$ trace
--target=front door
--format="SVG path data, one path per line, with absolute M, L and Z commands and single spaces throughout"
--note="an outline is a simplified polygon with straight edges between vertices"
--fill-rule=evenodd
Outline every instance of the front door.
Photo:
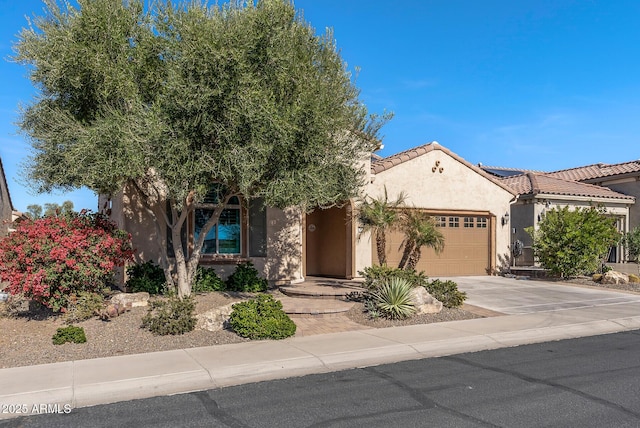
M 350 211 L 346 206 L 341 208 L 322 209 L 318 208 L 306 216 L 305 233 L 306 250 L 305 259 L 306 263 L 305 270 L 305 276 L 323 276 L 345 278 L 352 277 L 351 268 L 352 262 L 351 258 L 352 232 L 352 223 L 350 219 Z

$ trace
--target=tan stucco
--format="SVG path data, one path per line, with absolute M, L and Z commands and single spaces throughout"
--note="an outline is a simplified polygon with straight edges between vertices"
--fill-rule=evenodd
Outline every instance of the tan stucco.
M 560 195 L 546 194 L 539 194 L 534 197 L 528 195 L 519 199 L 511 208 L 512 227 L 516 230 L 512 241 L 521 240 L 524 245 L 522 256 L 516 258 L 516 265 L 525 266 L 531 266 L 536 264 L 533 254 L 532 245 L 532 239 L 525 229 L 531 227 L 536 231 L 539 226 L 539 222 L 543 219 L 546 212 L 555 209 L 562 209 L 566 207 L 570 210 L 585 209 L 592 207 L 602 207 L 607 215 L 617 218 L 617 227 L 622 234 L 630 231 L 630 200 L 615 200 L 608 198 L 569 197 Z M 622 248 L 618 247 L 621 255 Z M 623 261 L 618 257 L 618 262 Z
M 267 230 L 267 257 L 232 256 L 215 259 L 202 257 L 201 263 L 209 268 L 214 268 L 221 278 L 226 279 L 235 269 L 237 263 L 250 260 L 265 277 L 273 283 L 302 280 L 302 237 L 301 212 L 297 209 L 280 210 L 268 207 L 266 212 Z M 128 188 L 108 198 L 104 195 L 100 197 L 99 204 L 101 211 L 109 214 L 111 219 L 117 223 L 119 227 L 130 232 L 135 250 L 136 263 L 151 260 L 159 264 L 161 255 L 160 246 L 166 246 L 167 228 L 163 224 L 157 229 L 152 217 L 144 207 L 133 189 Z M 119 271 L 117 280 L 121 284 L 126 280 L 122 272 Z M 243 239 L 246 245 L 246 235 Z
M 435 149 L 373 175 L 371 181 L 367 187 L 367 194 L 375 198 L 383 195 L 386 187 L 390 201 L 394 199 L 401 191 L 407 195 L 407 205 L 430 210 L 472 212 L 485 212 L 496 218 L 494 247 L 491 255 L 493 266 L 499 266 L 499 260 L 508 256 L 510 242 L 509 225 L 502 226 L 501 219 L 510 209 L 510 203 L 515 199 L 513 194 L 503 187 L 487 177 L 482 171 L 470 165 L 462 159 L 446 150 L 440 150 L 436 144 Z M 358 241 L 356 255 L 371 260 L 371 240 L 364 236 Z M 355 262 L 358 267 L 366 263 L 366 259 Z

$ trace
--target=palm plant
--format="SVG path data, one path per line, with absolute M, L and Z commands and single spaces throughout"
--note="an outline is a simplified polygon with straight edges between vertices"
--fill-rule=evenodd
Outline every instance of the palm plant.
M 386 318 L 393 319 L 402 319 L 407 318 L 415 313 L 416 309 L 411 297 L 412 284 L 404 278 L 393 277 L 387 282 L 383 283 L 377 290 L 371 293 L 371 298 L 378 313 Z
M 386 232 L 397 226 L 399 215 L 399 208 L 403 206 L 406 199 L 406 196 L 404 192 L 399 193 L 394 201 L 389 201 L 388 194 L 386 187 L 384 187 L 384 197 L 372 198 L 369 197 L 363 201 L 359 208 L 359 218 L 363 228 L 361 233 L 371 232 L 375 237 L 377 255 L 380 265 L 386 265 Z
M 444 250 L 444 236 L 437 228 L 434 219 L 425 212 L 414 209 L 405 209 L 402 213 L 401 228 L 406 236 L 401 245 L 404 246 L 403 254 L 398 268 L 415 270 L 421 256 L 422 247 L 429 247 L 434 249 L 437 255 Z

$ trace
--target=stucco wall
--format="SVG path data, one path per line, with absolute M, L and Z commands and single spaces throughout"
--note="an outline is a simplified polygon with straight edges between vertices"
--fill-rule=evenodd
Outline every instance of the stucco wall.
M 12 220 L 12 208 L 10 203 L 8 191 L 3 183 L 0 183 L 0 237 L 7 235 L 10 223 Z
M 630 207 L 629 214 L 629 220 L 630 230 L 640 225 L 640 182 L 633 178 L 631 181 L 620 183 L 611 184 L 603 183 L 604 186 L 610 188 L 610 189 L 629 196 L 634 196 L 636 199 L 636 203 Z
M 302 213 L 299 209 L 293 208 L 282 210 L 274 208 L 267 208 L 267 258 L 262 260 L 265 275 L 269 280 L 277 283 L 289 281 L 295 282 L 302 280 L 302 265 L 303 261 L 302 252 L 303 239 L 302 228 Z M 256 266 L 259 261 L 255 260 Z
M 220 277 L 225 279 L 235 270 L 236 262 L 250 259 L 255 266 L 266 278 L 275 283 L 287 280 L 295 281 L 302 279 L 302 244 L 301 215 L 300 211 L 295 209 L 281 210 L 267 207 L 267 257 L 257 257 L 232 259 L 221 262 L 213 260 L 201 261 L 209 268 L 214 268 Z M 139 198 L 129 188 L 114 195 L 109 202 L 104 196 L 100 196 L 99 207 L 104 212 L 110 211 L 110 218 L 117 223 L 119 227 L 131 233 L 133 246 L 135 250 L 135 262 L 142 262 L 150 260 L 159 263 L 162 246 L 166 246 L 166 238 L 167 230 L 164 224 L 160 226 L 160 239 L 158 239 L 157 229 L 150 214 L 144 209 Z M 119 272 L 116 279 L 121 285 L 125 280 L 123 272 Z M 243 237 L 244 245 L 247 237 Z
M 10 197 L 5 178 L 3 170 L 2 164 L 0 161 L 0 236 L 6 236 L 8 232 L 10 223 L 12 220 L 12 209 Z
M 510 201 L 514 200 L 514 195 L 457 159 L 440 150 L 433 150 L 374 175 L 372 181 L 367 188 L 367 193 L 374 198 L 384 195 L 385 185 L 390 199 L 394 199 L 401 191 L 407 195 L 406 205 L 433 210 L 454 211 L 462 210 L 488 212 L 496 217 L 496 234 L 494 262 L 499 267 L 500 260 L 509 255 L 510 233 L 510 226 L 501 224 L 501 218 L 510 211 Z M 358 243 L 358 252 L 366 251 L 359 246 L 368 246 L 371 252 L 371 241 L 362 238 Z
M 537 230 L 539 221 L 543 219 L 545 212 L 555 209 L 562 209 L 567 206 L 571 210 L 588 208 L 601 205 L 605 208 L 608 215 L 614 216 L 620 218 L 619 230 L 623 233 L 627 231 L 627 225 L 629 214 L 629 209 L 627 205 L 620 203 L 616 203 L 606 200 L 570 200 L 559 198 L 553 199 L 549 196 L 540 195 L 539 197 L 532 199 L 521 199 L 511 207 L 511 214 L 512 227 L 516 228 L 516 233 L 514 236 L 514 243 L 517 238 L 524 242 L 524 254 L 516 260 L 516 264 L 521 266 L 534 264 L 533 252 L 531 248 L 532 240 L 529 234 L 524 231 L 525 228 L 532 227 Z

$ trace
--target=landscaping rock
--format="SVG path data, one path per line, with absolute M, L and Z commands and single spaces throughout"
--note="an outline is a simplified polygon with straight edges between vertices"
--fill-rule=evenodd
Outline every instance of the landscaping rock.
M 223 330 L 233 310 L 232 306 L 240 301 L 238 301 L 212 309 L 196 316 L 197 320 L 196 328 L 197 328 L 214 332 Z
M 106 320 L 117 317 L 122 314 L 131 309 L 131 304 L 127 303 L 126 305 L 111 303 L 109 304 L 103 309 L 99 311 L 96 311 L 96 315 L 102 320 Z
M 125 307 L 143 307 L 148 305 L 149 293 L 145 292 L 140 292 L 136 293 L 119 293 L 111 297 L 111 303 Z
M 432 296 L 424 287 L 414 287 L 411 292 L 411 299 L 414 304 L 416 308 L 416 314 L 431 314 L 440 313 L 443 307 L 443 304 Z
M 629 283 L 629 279 L 628 275 L 620 272 L 614 271 L 607 271 L 603 276 L 601 282 L 603 284 L 625 284 Z

